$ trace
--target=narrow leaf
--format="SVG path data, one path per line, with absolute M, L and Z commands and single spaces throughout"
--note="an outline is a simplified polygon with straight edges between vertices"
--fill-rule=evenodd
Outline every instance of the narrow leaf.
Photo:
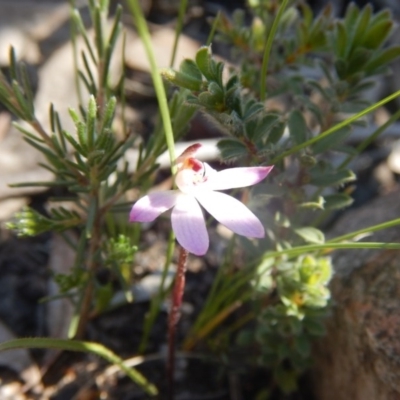
M 324 196 L 324 209 L 328 210 L 341 209 L 345 208 L 351 205 L 354 201 L 352 197 L 344 193 L 338 193 L 336 194 L 335 194 Z
M 350 170 L 328 171 L 314 169 L 311 173 L 310 178 L 310 184 L 318 186 L 335 186 L 340 185 L 344 183 L 350 182 L 355 180 L 356 178 L 355 174 Z
M 307 242 L 310 243 L 321 244 L 325 242 L 325 238 L 323 232 L 313 227 L 304 227 L 302 228 L 298 228 L 294 230 L 295 233 Z

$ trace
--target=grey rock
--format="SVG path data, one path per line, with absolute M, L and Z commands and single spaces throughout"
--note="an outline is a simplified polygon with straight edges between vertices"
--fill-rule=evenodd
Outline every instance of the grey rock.
M 336 273 L 331 283 L 333 302 L 333 311 L 327 322 L 327 336 L 318 342 L 314 350 L 315 363 L 312 372 L 316 397 L 320 400 L 395 400 L 400 398 L 400 265 L 399 261 L 400 251 L 380 249 L 382 250 L 353 250 L 336 252 L 333 258 Z M 336 236 L 396 218 L 400 216 L 400 188 L 380 198 L 359 209 L 348 211 L 337 223 L 330 235 Z M 400 241 L 400 226 L 376 232 L 366 239 L 370 241 L 396 242 Z

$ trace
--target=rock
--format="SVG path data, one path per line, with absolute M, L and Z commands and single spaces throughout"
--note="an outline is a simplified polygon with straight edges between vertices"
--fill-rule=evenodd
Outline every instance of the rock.
M 34 102 L 36 118 L 50 135 L 50 121 L 49 112 L 50 102 L 54 105 L 59 114 L 64 129 L 74 134 L 76 130 L 68 111 L 70 107 L 78 110 L 79 102 L 75 84 L 75 75 L 72 54 L 72 45 L 69 41 L 57 49 L 38 70 L 39 83 Z M 25 195 L 40 192 L 47 189 L 43 186 L 38 186 L 15 188 L 10 188 L 9 184 L 24 182 L 40 182 L 53 180 L 53 174 L 37 164 L 45 162 L 43 155 L 23 140 L 23 136 L 15 127 L 10 127 L 7 134 L 3 133 L 7 126 L 6 116 L 0 120 L 0 137 L 1 141 L 0 154 L 0 199 L 12 196 Z M 121 63 L 122 55 L 122 39 L 116 44 L 116 52 L 110 63 L 111 79 L 114 83 L 119 79 L 122 69 Z M 89 96 L 84 89 L 82 92 L 83 104 L 87 104 Z M 78 38 L 77 43 L 78 49 L 82 49 L 84 45 L 83 38 Z M 22 122 L 22 124 L 28 131 L 35 133 L 34 129 Z M 79 65 L 83 64 L 80 59 Z
M 68 20 L 70 13 L 70 7 L 66 1 L 36 1 L 22 0 L 17 2 L 8 0 L 1 0 L 0 5 L 2 12 L 0 15 L 0 66 L 9 65 L 9 46 L 12 45 L 15 49 L 17 59 L 26 61 L 33 64 L 39 63 L 42 55 L 38 43 L 40 41 L 48 38 L 52 41 L 51 37 L 58 28 Z M 68 27 L 66 26 L 66 32 L 68 33 Z
M 169 67 L 175 38 L 175 33 L 174 29 L 162 26 L 157 26 L 155 25 L 152 27 L 151 40 L 157 67 L 164 68 Z M 145 71 L 150 71 L 150 67 L 145 49 L 141 40 L 133 31 L 127 30 L 126 64 L 130 68 Z M 196 41 L 183 34 L 179 38 L 174 65 L 177 69 L 182 60 L 186 58 L 193 59 L 197 51 L 200 47 L 200 44 Z
M 336 274 L 331 283 L 333 302 L 332 314 L 327 321 L 327 336 L 316 344 L 314 354 L 315 364 L 312 371 L 316 398 L 320 400 L 393 400 L 400 399 L 400 265 L 399 260 L 400 250 L 361 250 L 339 251 L 332 256 Z M 364 207 L 346 212 L 338 221 L 330 235 L 335 236 L 394 219 L 400 216 L 400 188 L 371 202 Z M 368 237 L 369 241 L 399 242 L 400 238 L 400 226 L 380 231 Z
M 68 111 L 71 108 L 77 110 L 79 106 L 80 102 L 75 79 L 76 77 L 73 55 L 73 47 L 72 42 L 68 41 L 55 50 L 42 66 L 38 69 L 39 84 L 34 103 L 35 109 L 35 114 L 37 118 L 48 132 L 50 128 L 49 106 L 52 103 L 59 114 L 62 125 L 65 130 L 73 134 L 76 130 Z M 115 45 L 114 51 L 110 61 L 109 72 L 109 80 L 110 86 L 115 86 L 119 82 L 123 68 L 122 64 L 123 44 L 122 35 L 120 35 Z M 85 108 L 89 99 L 89 94 L 80 80 L 80 87 L 82 104 Z M 87 53 L 83 38 L 80 36 L 76 39 L 77 53 L 79 56 L 83 50 Z M 88 65 L 94 77 L 98 75 L 95 65 L 88 55 Z M 78 56 L 77 64 L 80 69 L 84 71 L 84 65 L 82 57 Z M 93 38 L 94 34 L 93 29 L 89 29 L 87 33 L 89 38 Z M 110 31 L 112 26 L 112 22 L 111 18 L 108 22 L 108 30 Z
M 38 163 L 43 162 L 44 156 L 23 140 L 22 135 L 15 127 L 11 127 L 9 132 L 1 142 L 0 151 L 0 199 L 22 195 L 26 195 L 41 192 L 46 188 L 39 186 L 12 188 L 8 185 L 23 182 L 35 182 L 48 181 L 53 179 L 53 174 L 49 171 L 39 166 Z

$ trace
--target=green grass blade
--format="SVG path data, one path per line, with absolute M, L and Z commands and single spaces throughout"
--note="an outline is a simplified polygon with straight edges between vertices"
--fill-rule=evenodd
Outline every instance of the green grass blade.
M 309 140 L 297 145 L 292 147 L 288 150 L 282 153 L 270 161 L 271 164 L 275 164 L 279 162 L 286 157 L 297 152 L 302 149 L 311 145 L 317 142 L 323 138 L 328 136 L 348 125 L 356 121 L 366 115 L 382 106 L 395 98 L 400 96 L 400 90 L 399 90 L 376 103 L 368 107 L 362 111 L 352 116 L 330 128 L 317 136 Z
M 172 174 L 175 174 L 176 168 L 174 162 L 176 158 L 175 154 L 174 139 L 167 98 L 163 82 L 157 67 L 148 27 L 146 22 L 138 0 L 128 0 L 128 4 L 136 24 L 137 29 L 146 51 L 147 56 L 150 64 L 153 82 L 160 109 L 162 119 L 171 163 L 171 168 Z
M 279 25 L 280 20 L 287 6 L 288 0 L 283 0 L 275 19 L 272 25 L 267 41 L 264 52 L 262 67 L 261 73 L 260 92 L 260 101 L 264 101 L 266 97 L 266 89 L 267 69 L 269 61 L 272 46 L 275 35 Z
M 0 343 L 0 351 L 23 348 L 53 348 L 72 351 L 91 353 L 100 357 L 119 367 L 123 371 L 137 384 L 150 395 L 157 395 L 158 392 L 156 387 L 152 384 L 148 382 L 146 378 L 138 371 L 125 365 L 123 360 L 110 350 L 101 344 L 90 342 L 48 338 L 21 338 Z

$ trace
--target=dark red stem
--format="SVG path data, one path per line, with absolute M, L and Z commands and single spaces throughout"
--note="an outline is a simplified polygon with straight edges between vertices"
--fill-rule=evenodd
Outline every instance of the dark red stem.
M 183 294 L 184 294 L 185 280 L 186 264 L 188 256 L 188 252 L 182 247 L 180 249 L 179 257 L 172 296 L 171 309 L 169 314 L 168 327 L 168 349 L 167 370 L 168 392 L 168 399 L 173 400 L 174 394 L 174 379 L 175 357 L 175 338 L 176 326 L 179 320 Z

